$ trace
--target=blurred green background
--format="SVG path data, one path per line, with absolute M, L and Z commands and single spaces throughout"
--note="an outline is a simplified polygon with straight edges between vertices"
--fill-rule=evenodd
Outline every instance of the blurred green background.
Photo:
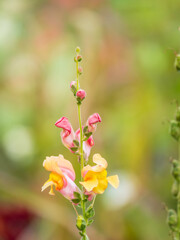
M 62 116 L 67 116 L 76 130 L 78 126 L 77 109 L 73 96 L 69 89 L 70 82 L 75 79 L 75 65 L 73 60 L 76 46 L 80 46 L 82 50 L 83 60 L 82 64 L 84 72 L 81 78 L 81 87 L 87 91 L 87 97 L 82 106 L 83 116 L 83 123 L 93 112 L 98 112 L 102 118 L 102 123 L 98 125 L 94 138 L 96 143 L 92 150 L 91 154 L 98 152 L 109 162 L 109 174 L 118 173 L 120 180 L 120 186 L 118 190 L 108 187 L 104 195 L 98 196 L 95 207 L 96 217 L 94 224 L 88 231 L 91 240 L 169 240 L 169 231 L 165 221 L 166 215 L 162 202 L 166 202 L 168 206 L 175 207 L 175 201 L 170 194 L 172 181 L 169 156 L 177 157 L 177 144 L 168 134 L 169 125 L 168 120 L 174 116 L 176 105 L 171 103 L 175 99 L 179 100 L 180 86 L 180 76 L 173 66 L 175 56 L 174 52 L 179 50 L 180 34 L 178 30 L 180 25 L 179 18 L 180 5 L 178 0 L 171 1 L 115 0 L 108 1 L 98 0 L 87 1 L 83 0 L 0 0 L 0 6 L 0 240 L 74 240 L 79 239 L 78 232 L 75 228 L 75 214 L 69 202 L 57 193 L 55 197 L 48 196 L 48 191 L 41 193 L 41 187 L 48 177 L 48 173 L 42 168 L 42 163 L 46 156 L 61 154 L 67 159 L 71 160 L 77 173 L 77 181 L 80 176 L 78 164 L 75 157 L 62 145 L 60 137 L 60 130 L 53 125 Z

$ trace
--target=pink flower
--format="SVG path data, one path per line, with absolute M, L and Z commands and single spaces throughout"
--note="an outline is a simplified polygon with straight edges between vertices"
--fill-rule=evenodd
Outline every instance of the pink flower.
M 95 131 L 97 127 L 97 123 L 100 122 L 101 122 L 101 118 L 98 113 L 95 113 L 93 114 L 88 118 L 87 123 L 89 132 L 94 132 Z
M 81 89 L 79 89 L 76 94 L 76 96 L 82 100 L 86 97 L 86 93 L 85 90 Z
M 80 192 L 80 190 L 74 182 L 75 178 L 75 172 L 71 163 L 67 160 L 61 155 L 57 156 L 54 156 L 48 157 L 47 156 L 43 163 L 43 166 L 46 170 L 51 172 L 49 176 L 49 178 L 44 184 L 42 187 L 42 191 L 43 191 L 48 187 L 50 186 L 51 188 L 49 193 L 50 195 L 54 195 L 53 186 L 54 186 L 56 190 L 60 192 L 65 198 L 70 199 L 68 200 L 74 199 L 74 192 Z
M 87 140 L 83 142 L 83 148 L 85 155 L 85 159 L 89 159 L 88 158 L 90 154 L 91 149 L 94 145 L 94 141 L 92 136 L 90 136 Z M 79 142 L 80 140 L 80 129 L 79 129 L 75 132 L 76 138 Z
M 62 128 L 61 134 L 61 138 L 64 145 L 66 147 L 71 151 L 71 148 L 75 146 L 74 145 L 73 141 L 75 138 L 74 130 L 73 129 L 69 121 L 66 117 L 63 117 L 59 119 L 55 124 L 58 128 Z

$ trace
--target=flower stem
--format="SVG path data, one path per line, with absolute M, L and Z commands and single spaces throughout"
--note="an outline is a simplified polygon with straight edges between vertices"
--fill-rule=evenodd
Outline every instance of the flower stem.
M 83 132 L 82 127 L 81 112 L 81 105 L 79 102 L 78 107 L 78 116 L 79 120 L 80 134 L 80 149 L 81 165 L 81 170 L 83 169 L 84 165 L 83 150 Z M 78 60 L 76 63 L 77 79 L 77 91 L 78 91 L 80 86 L 79 82 L 79 78 L 78 65 Z
M 78 116 L 79 120 L 80 134 L 80 156 L 81 172 L 83 168 L 84 167 L 83 144 L 83 131 L 82 127 L 81 110 L 81 103 L 78 103 Z M 84 198 L 85 200 L 84 195 L 84 193 L 82 195 L 81 203 L 82 213 L 85 221 L 87 222 L 86 215 L 85 216 L 86 210 L 86 208 Z M 76 66 L 77 78 L 77 91 L 78 91 L 80 87 L 79 78 L 79 73 L 78 69 L 79 65 L 77 60 L 76 62 Z M 84 234 L 86 234 L 86 228 L 81 232 Z M 84 190 L 83 185 L 82 188 L 82 192 L 84 192 Z M 82 173 L 81 175 L 81 182 L 82 180 Z

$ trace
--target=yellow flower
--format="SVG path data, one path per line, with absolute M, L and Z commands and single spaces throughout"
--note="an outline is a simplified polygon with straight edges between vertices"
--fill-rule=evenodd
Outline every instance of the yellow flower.
M 82 171 L 82 175 L 84 179 L 84 181 L 79 183 L 83 185 L 87 192 L 89 192 L 97 194 L 102 194 L 105 190 L 107 187 L 109 182 L 114 188 L 118 188 L 119 184 L 119 179 L 117 175 L 109 176 L 107 178 L 107 173 L 106 169 L 108 165 L 106 160 L 103 158 L 102 158 L 100 154 L 94 154 L 93 158 L 93 162 L 97 164 L 98 165 L 92 166 L 88 165 L 84 167 Z

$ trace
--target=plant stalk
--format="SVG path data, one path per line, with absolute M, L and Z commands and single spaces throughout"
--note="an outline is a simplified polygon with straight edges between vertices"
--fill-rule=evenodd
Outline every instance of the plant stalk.
M 81 172 L 84 166 L 83 145 L 83 131 L 82 127 L 81 110 L 81 104 L 78 104 L 78 116 L 79 120 L 80 134 L 80 156 Z M 85 216 L 86 210 L 86 208 L 84 200 L 84 194 L 82 194 L 81 206 L 82 210 L 83 216 L 86 222 L 87 222 L 86 215 Z M 77 60 L 76 64 L 77 78 L 77 91 L 78 91 L 80 87 L 79 80 L 79 74 L 78 69 L 79 65 Z M 86 228 L 81 232 L 84 234 L 86 234 Z M 82 192 L 84 192 L 84 188 L 82 185 Z M 82 173 L 81 175 L 81 182 L 82 180 Z

